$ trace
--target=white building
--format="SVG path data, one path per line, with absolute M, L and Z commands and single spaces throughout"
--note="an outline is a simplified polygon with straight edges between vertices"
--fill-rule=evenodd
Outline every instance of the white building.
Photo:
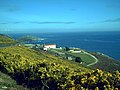
M 69 52 L 74 53 L 81 53 L 83 51 L 79 50 L 77 51 L 73 50 L 69 50 Z
M 46 46 L 45 44 L 43 50 L 47 51 L 47 50 L 52 48 L 55 49 L 56 48 L 56 44 L 47 44 Z

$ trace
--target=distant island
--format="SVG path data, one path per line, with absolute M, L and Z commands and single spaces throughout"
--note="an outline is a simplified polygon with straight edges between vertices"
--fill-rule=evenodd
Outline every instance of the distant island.
M 41 40 L 45 40 L 43 38 L 39 38 L 34 36 L 31 36 L 27 35 L 29 36 L 24 36 L 18 39 L 18 41 L 23 42 L 32 42 Z

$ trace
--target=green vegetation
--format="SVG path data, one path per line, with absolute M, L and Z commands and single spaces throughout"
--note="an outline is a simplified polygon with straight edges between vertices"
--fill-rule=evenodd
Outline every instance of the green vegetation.
M 69 51 L 70 49 L 68 51 L 68 46 L 67 48 L 66 46 L 64 51 L 64 49 L 50 49 L 48 52 L 55 54 L 56 53 L 60 54 L 60 56 L 62 58 L 66 58 L 66 56 L 70 56 L 76 58 L 77 57 L 81 58 L 82 63 L 83 61 L 84 66 L 88 66 L 87 65 L 92 63 L 95 62 L 95 59 L 88 54 L 84 53 L 86 51 L 82 51 L 79 53 L 73 53 Z M 67 49 L 67 50 L 66 52 L 66 47 Z M 78 48 L 77 51 L 79 51 Z M 76 60 L 74 59 L 73 59 L 74 61 Z M 60 53 L 65 53 L 63 54 Z
M 65 47 L 65 51 L 69 51 L 71 49 L 69 47 Z
M 37 52 L 35 51 L 24 47 L 16 46 L 17 47 L 1 48 L 0 51 L 0 67 L 2 72 L 6 73 L 16 80 L 19 84 L 21 84 L 25 83 L 28 87 L 32 88 L 35 85 L 37 85 L 36 88 L 42 88 L 44 87 L 39 87 L 38 84 L 38 82 L 40 86 L 43 86 L 44 80 L 46 75 L 47 75 L 52 78 L 58 78 L 58 75 L 61 79 L 63 72 L 65 75 L 66 76 L 70 69 L 73 73 L 75 71 L 73 70 L 80 71 L 89 71 L 89 70 L 79 66 L 79 64 L 74 64 L 71 62 L 70 62 L 56 58 L 56 57 L 44 52 Z M 33 84 L 33 86 L 30 85 Z M 43 80 L 42 82 L 40 81 Z M 35 84 L 32 83 L 34 82 Z
M 75 60 L 75 62 L 81 63 L 82 61 L 80 57 L 76 57 Z
M 89 55 L 84 53 L 74 53 L 76 54 L 72 53 L 74 54 L 70 54 L 76 56 L 76 57 L 80 57 L 83 62 L 84 62 L 84 66 L 85 66 L 94 62 L 95 62 L 95 59 Z
M 92 54 L 96 57 L 98 58 L 98 62 L 94 65 L 90 67 L 93 69 L 94 69 L 98 68 L 102 70 L 112 72 L 117 70 L 120 71 L 120 61 L 115 60 L 107 56 L 100 53 L 90 53 Z
M 18 41 L 23 42 L 30 42 L 35 41 L 42 40 L 42 38 L 38 38 L 33 36 L 24 36 L 19 39 L 18 40 Z
M 6 35 L 2 34 L 0 34 L 0 45 L 8 44 L 12 44 L 16 43 L 16 41 L 10 37 Z
M 5 89 L 10 90 L 28 90 L 22 86 L 17 85 L 16 81 L 14 80 L 9 76 L 5 74 L 0 71 L 0 90 L 5 90 L 3 89 L 7 90 Z
M 1 48 L 0 51 L 0 65 L 1 71 L 9 75 L 13 78 L 21 85 L 23 84 L 27 86 L 28 88 L 40 90 L 119 90 L 120 88 L 120 75 L 119 71 L 117 71 L 113 73 L 112 74 L 108 72 L 104 73 L 104 72 L 98 69 L 93 71 L 83 67 L 79 64 L 74 62 L 63 60 L 60 59 L 46 52 L 41 51 L 39 52 L 20 46 L 14 46 L 16 47 Z
M 13 89 L 18 90 L 27 90 L 22 85 L 29 88 L 29 89 L 46 90 L 119 90 L 120 88 L 120 62 L 116 61 L 111 58 L 99 53 L 86 52 L 86 51 L 78 49 L 78 48 L 71 50 L 71 48 L 67 47 L 63 49 L 50 49 L 48 52 L 40 51 L 39 52 L 22 46 L 10 46 L 12 47 L 8 47 L 0 48 L 0 90 L 2 89 L 13 90 Z M 3 44 L 12 45 L 16 43 L 17 42 L 10 37 L 2 34 L 0 34 L 0 44 L 3 45 Z M 23 42 L 40 40 L 39 39 L 34 37 L 28 36 L 21 38 L 22 43 Z M 94 62 L 95 62 L 95 58 L 91 56 L 94 55 L 98 60 L 98 62 L 88 67 L 92 69 L 90 69 L 83 67 Z M 66 58 L 66 56 L 74 58 L 75 62 L 68 60 L 63 60 L 61 59 Z M 60 58 L 56 57 L 56 52 L 59 57 L 60 54 Z M 80 53 L 76 53 L 76 51 L 80 51 Z M 81 66 L 80 62 L 84 62 Z M 55 54 L 50 54 L 50 53 L 54 53 Z M 105 72 L 101 71 L 104 70 Z M 93 69 L 95 70 L 90 70 Z
M 58 55 L 59 57 L 65 59 L 63 58 L 67 59 L 65 58 L 67 54 L 67 56 L 76 57 L 80 57 L 82 62 L 82 65 L 86 67 L 87 65 L 87 68 L 94 69 L 98 68 L 99 69 L 105 71 L 112 72 L 117 70 L 120 71 L 120 61 L 114 60 L 114 59 L 100 53 L 89 52 L 87 51 L 81 50 L 82 51 L 79 53 L 73 53 L 75 50 L 73 51 L 67 51 L 63 49 L 50 49 L 48 52 L 55 54 L 57 53 L 61 55 Z M 76 49 L 77 52 L 78 51 L 81 49 Z M 74 61 L 76 60 L 74 59 L 73 59 Z M 73 50 L 72 48 L 71 50 Z M 96 60 L 97 58 L 97 62 Z M 92 55 L 94 56 L 91 56 Z

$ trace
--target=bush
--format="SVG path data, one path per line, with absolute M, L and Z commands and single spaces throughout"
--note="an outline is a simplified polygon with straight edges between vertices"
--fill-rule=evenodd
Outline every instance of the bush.
M 47 56 L 46 55 L 46 59 L 36 59 L 39 57 L 33 58 L 32 58 L 25 56 L 23 58 L 22 53 L 20 56 L 20 53 L 15 54 L 7 53 L 9 52 L 0 51 L 0 67 L 2 67 L 1 70 L 2 71 L 6 73 L 16 80 L 19 84 L 23 84 L 32 89 L 34 88 L 35 89 L 39 90 L 43 89 L 48 90 L 86 90 L 84 89 L 93 90 L 102 90 L 109 89 L 107 90 L 116 89 L 120 90 L 120 72 L 118 71 L 115 72 L 111 74 L 112 73 L 105 73 L 101 70 L 98 69 L 93 71 L 90 70 L 86 71 L 81 71 L 79 67 L 79 69 L 74 68 L 70 68 L 75 65 L 77 68 L 77 64 L 73 63 L 71 67 L 67 65 L 69 64 L 68 63 L 64 61 L 59 62 L 61 61 L 60 60 L 56 61 L 58 59 L 56 59 L 52 56 Z M 47 60 L 47 57 L 49 58 L 49 60 Z M 18 49 L 17 52 L 19 51 Z M 30 51 L 32 52 L 31 49 Z M 64 64 L 62 63 L 64 62 Z M 32 54 L 31 55 L 32 57 Z M 82 67 L 81 68 L 82 70 Z

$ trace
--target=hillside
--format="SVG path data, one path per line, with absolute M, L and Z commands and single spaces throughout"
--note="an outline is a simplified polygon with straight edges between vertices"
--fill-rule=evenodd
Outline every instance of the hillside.
M 1 46 L 7 44 L 12 44 L 16 43 L 16 41 L 10 37 L 6 35 L 2 34 L 0 34 L 0 44 Z
M 83 67 L 82 67 L 78 64 L 73 62 L 69 62 L 64 60 L 62 60 L 52 55 L 45 52 L 38 52 L 21 46 L 14 46 L 16 47 L 1 48 L 0 51 L 0 65 L 1 71 L 9 75 L 13 78 L 20 84 L 24 83 L 29 87 L 34 87 L 31 84 L 35 85 L 35 84 L 38 85 L 38 82 L 37 82 L 34 84 L 32 83 L 34 82 L 40 78 L 43 78 L 47 75 L 44 74 L 46 74 L 50 77 L 59 78 L 63 77 L 61 75 L 62 72 L 66 76 L 68 72 L 75 73 L 74 71 L 90 72 L 89 71 L 89 70 Z M 31 81 L 31 83 L 29 82 L 27 81 Z M 55 73 L 55 77 L 54 75 Z M 34 73 L 35 72 L 37 73 Z M 26 75 L 23 75 L 24 74 Z M 40 76 L 37 76 L 38 75 Z
M 74 49 L 76 48 L 70 48 L 70 49 L 69 51 L 65 51 L 67 50 L 56 48 L 58 49 L 49 49 L 48 52 L 55 55 L 58 57 L 69 60 L 70 61 L 75 61 L 75 59 L 73 58 L 78 57 L 81 59 L 82 65 L 82 66 L 92 69 L 97 69 L 97 68 L 102 70 L 105 71 L 112 72 L 117 70 L 120 71 L 120 61 L 114 59 L 110 57 L 109 57 L 106 55 L 99 53 L 87 51 L 77 48 L 77 50 L 75 51 Z M 70 59 L 69 59 L 65 57 L 70 57 Z M 76 52 L 78 53 L 74 53 L 74 52 L 78 51 Z M 57 52 L 57 55 L 56 54 Z
M 17 85 L 16 81 L 14 80 L 9 76 L 5 74 L 0 71 L 0 90 L 27 90 L 27 88 L 25 88 L 22 86 Z
M 14 79 L 16 80 L 18 84 L 27 86 L 27 87 L 31 89 L 44 90 L 82 90 L 89 89 L 95 90 L 116 89 L 116 90 L 120 89 L 120 73 L 117 71 L 111 74 L 110 72 L 105 73 L 102 71 L 98 69 L 94 71 L 83 67 L 79 64 L 74 62 L 69 61 L 60 59 L 56 57 L 55 56 L 43 51 L 38 52 L 31 49 L 26 48 L 21 46 L 13 46 L 15 47 L 0 48 L 0 65 L 1 71 L 9 75 Z
M 91 52 L 91 54 L 95 56 L 98 60 L 98 62 L 90 67 L 95 69 L 98 68 L 102 70 L 112 72 L 117 70 L 120 71 L 120 61 L 114 59 L 106 55 L 99 53 L 95 53 Z

